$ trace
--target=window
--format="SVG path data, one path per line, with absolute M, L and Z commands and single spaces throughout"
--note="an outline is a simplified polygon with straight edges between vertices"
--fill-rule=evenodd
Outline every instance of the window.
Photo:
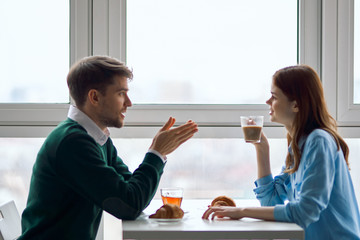
M 69 46 L 69 0 L 65 1 L 57 1 L 53 2 L 45 0 L 35 0 L 31 1 L 23 0 L 16 0 L 12 1 L 0 1 L 0 22 L 4 23 L 0 35 L 0 50 L 1 54 L 0 63 L 1 78 L 0 99 L 0 103 L 69 103 L 69 96 L 66 81 L 66 76 L 69 69 L 69 55 L 70 51 Z
M 20 213 L 22 212 L 26 205 L 27 198 L 30 184 L 30 179 L 33 165 L 35 161 L 37 153 L 41 146 L 45 138 L 0 138 L 0 143 L 2 146 L 0 149 L 0 158 L 2 159 L 0 162 L 0 203 L 2 203 L 14 199 Z
M 158 129 L 167 119 L 171 115 L 176 117 L 179 123 L 184 122 L 189 119 L 193 119 L 199 123 L 201 127 L 200 131 L 196 136 L 197 139 L 212 139 L 212 141 L 223 139 L 232 139 L 241 138 L 242 134 L 239 130 L 239 115 L 248 113 L 255 114 L 259 114 L 267 116 L 268 109 L 265 104 L 246 104 L 244 103 L 260 102 L 264 100 L 247 99 L 236 100 L 235 104 L 228 104 L 232 98 L 226 99 L 226 95 L 211 103 L 217 102 L 220 104 L 199 104 L 207 102 L 209 95 L 212 91 L 206 90 L 201 97 L 190 101 L 188 98 L 184 99 L 173 99 L 175 104 L 161 104 L 167 100 L 172 101 L 171 99 L 167 99 L 162 96 L 158 99 L 149 97 L 147 104 L 135 104 L 129 111 L 125 128 L 118 130 L 114 130 L 112 134 L 113 138 L 128 138 L 147 139 L 153 137 Z M 129 65 L 133 65 L 135 75 L 136 79 L 131 84 L 132 93 L 141 92 L 140 86 L 146 79 L 140 76 L 145 74 L 141 62 L 137 62 L 140 57 L 135 57 L 136 50 L 132 42 L 128 44 L 128 48 L 119 47 L 118 45 L 122 45 L 126 46 L 126 41 L 122 41 L 125 36 L 124 18 L 126 15 L 125 1 L 102 1 L 94 0 L 92 5 L 85 1 L 70 1 L 58 8 L 64 14 L 53 17 L 63 19 L 65 23 L 70 18 L 70 27 L 66 32 L 63 27 L 57 27 L 59 32 L 65 31 L 67 38 L 71 37 L 70 57 L 66 60 L 64 65 L 68 65 L 69 58 L 72 62 L 87 55 L 94 54 L 106 54 L 121 58 L 125 56 L 124 52 L 127 48 Z M 18 105 L 4 104 L 0 104 L 0 137 L 22 138 L 26 137 L 35 138 L 42 138 L 47 136 L 47 135 L 59 121 L 63 120 L 66 116 L 68 104 L 61 105 L 57 104 L 49 105 L 52 100 L 46 99 L 47 92 L 44 91 L 39 94 L 47 104 L 41 104 L 37 105 L 29 104 Z M 319 52 L 328 53 L 328 48 L 320 49 L 319 43 L 328 46 L 327 40 L 329 39 L 326 34 L 330 31 L 324 26 L 324 42 L 320 42 L 318 36 L 319 23 L 321 18 L 319 14 L 321 13 L 319 6 L 320 1 L 309 1 L 305 0 L 297 2 L 284 0 L 282 1 L 271 1 L 276 7 L 274 11 L 280 6 L 289 6 L 289 12 L 295 13 L 296 6 L 299 13 L 298 20 L 292 18 L 288 15 L 277 14 L 286 17 L 290 17 L 289 22 L 298 24 L 299 34 L 297 42 L 291 40 L 291 46 L 299 49 L 295 51 L 290 50 L 292 57 L 284 58 L 295 62 L 294 58 L 299 58 L 300 63 L 318 62 Z M 153 1 L 152 11 L 156 12 L 162 7 L 166 6 L 171 9 L 175 7 L 197 24 L 204 23 L 203 28 L 206 29 L 206 22 L 211 22 L 214 27 L 217 23 L 221 26 L 228 25 L 231 21 L 225 21 L 229 18 L 234 18 L 239 17 L 235 14 L 219 17 L 222 16 L 213 12 L 212 2 L 208 1 L 205 8 L 201 0 L 186 2 L 187 6 L 192 6 L 193 12 L 189 12 L 189 7 L 187 8 L 180 4 L 184 1 L 167 1 L 163 2 L 159 1 Z M 335 46 L 330 44 L 329 48 L 335 51 L 339 48 L 339 55 L 343 54 L 343 47 L 339 44 L 348 42 L 340 39 L 349 34 L 342 34 L 344 26 L 351 26 L 345 21 L 340 20 L 349 15 L 354 8 L 350 6 L 352 1 L 341 1 L 338 8 L 334 1 L 325 1 L 323 14 L 339 10 L 339 16 L 335 19 L 332 14 L 326 15 L 324 19 L 324 23 L 335 21 L 339 21 L 339 35 L 335 35 L 335 39 L 340 38 L 338 42 L 335 41 Z M 322 62 L 327 63 L 322 66 L 322 74 L 325 74 L 324 83 L 325 87 L 332 85 L 336 86 L 338 79 L 344 79 L 341 73 L 350 71 L 344 71 L 342 65 L 339 66 L 339 72 L 332 73 L 327 64 L 329 60 L 341 64 L 349 62 L 337 60 L 336 55 L 332 57 L 323 57 Z M 148 1 L 127 1 L 129 21 L 128 30 L 129 37 L 124 39 L 130 41 L 131 36 L 139 36 L 134 33 L 130 26 L 136 22 L 131 16 L 131 12 L 139 13 L 141 8 L 134 3 L 148 4 Z M 340 121 L 340 129 L 345 137 L 359 138 L 359 126 L 356 122 L 349 126 Z M 265 123 L 265 129 L 269 138 L 285 138 L 283 129 L 271 123 L 267 120 Z M 40 8 L 38 4 L 42 4 L 42 9 L 49 8 L 49 12 L 54 11 L 54 5 L 47 5 L 46 1 L 42 2 L 34 0 L 32 5 L 28 6 L 27 0 L 20 3 L 29 10 L 35 6 Z M 337 102 L 343 99 L 340 95 L 333 103 L 333 98 L 340 90 L 335 87 L 332 93 L 328 99 L 331 108 L 337 106 Z M 4 9 L 8 8 L 15 12 L 16 8 L 10 3 L 1 3 L 1 10 L 5 14 L 1 14 L 1 18 L 10 17 Z M 220 52 L 220 56 L 225 46 L 229 47 L 223 42 L 217 45 L 213 41 L 213 46 L 218 46 L 220 50 L 214 47 L 214 52 Z M 239 1 L 232 2 L 228 0 L 223 5 L 217 9 L 222 10 L 228 10 L 230 4 L 238 4 Z M 192 31 L 195 35 L 197 29 L 203 29 L 198 27 L 194 29 L 188 22 L 184 22 L 185 30 Z M 206 21 L 203 23 L 192 15 L 199 16 L 200 13 L 204 14 Z M 171 39 L 175 33 L 169 30 L 169 36 L 165 35 L 161 35 L 161 31 L 156 33 L 163 37 Z M 7 91 L 6 95 L 10 96 L 12 87 L 3 87 L 0 91 Z M 7 98 L 4 102 L 11 102 L 22 101 L 34 102 L 34 99 L 22 100 L 10 100 Z M 207 14 L 211 13 L 218 16 L 218 21 L 214 22 Z M 226 88 L 225 91 L 218 91 L 220 95 L 232 88 L 227 84 L 223 84 Z M 258 6 L 264 6 L 268 9 L 268 2 L 262 2 L 258 1 Z M 292 38 L 298 34 L 291 29 L 292 34 L 283 36 Z M 133 96 L 134 100 L 140 103 L 145 100 L 140 100 L 141 96 Z M 157 51 L 164 51 L 160 54 L 167 54 L 161 46 L 156 46 Z M 273 71 L 267 74 L 267 79 L 263 82 L 269 82 Z M 251 28 L 247 28 L 242 25 L 238 25 L 243 27 L 249 35 L 251 32 Z M 244 6 L 235 5 L 234 9 L 243 10 Z M 341 114 L 336 111 L 334 116 L 341 120 Z M 164 62 L 158 66 L 153 69 L 161 69 L 163 64 L 168 64 Z M 253 9 L 253 1 L 250 1 L 248 7 Z M 266 41 L 272 41 L 273 36 L 259 45 L 266 44 Z M 261 98 L 267 99 L 268 93 L 264 93 Z M 164 30 L 164 26 L 157 22 L 159 28 Z M 140 26 L 138 26 L 140 31 L 148 31 Z M 161 70 L 159 74 L 150 73 L 154 76 L 161 76 Z M 64 76 L 57 80 L 65 84 L 63 81 Z M 163 77 L 164 81 L 171 80 L 169 77 Z M 29 46 L 24 52 L 30 52 L 31 48 Z M 204 32 L 205 36 L 210 36 L 210 32 Z M 248 23 L 260 24 L 254 21 L 248 21 Z M 243 39 L 239 38 L 235 41 L 240 43 Z M 155 19 L 151 19 L 149 15 L 149 22 L 155 21 Z M 256 25 L 257 29 L 261 29 L 261 25 Z M 58 91 L 50 90 L 55 95 Z M 1 34 L 10 31 L 5 29 Z M 190 44 L 186 50 L 188 51 L 192 45 Z M 26 11 L 20 18 L 27 15 Z M 103 34 L 98 34 L 100 31 L 106 32 Z M 188 56 L 197 56 L 194 54 L 188 54 Z M 57 50 L 57 46 L 50 49 Z M 338 69 L 331 65 L 331 69 Z M 335 76 L 335 80 L 328 76 Z M 120 41 L 111 41 L 115 38 Z M 68 39 L 62 42 L 69 43 Z M 268 60 L 270 65 L 274 62 Z M 331 24 L 332 27 L 338 25 L 336 24 Z M 269 18 L 273 18 L 267 15 L 263 15 Z M 331 33 L 337 33 L 337 29 Z M 203 42 L 210 43 L 203 40 L 198 40 Z M 198 42 L 195 46 L 201 46 Z M 227 68 L 230 69 L 230 61 Z M 178 23 L 179 29 L 182 25 Z M 67 35 L 69 29 L 71 34 Z M 219 80 L 215 77 L 213 81 Z M 43 11 L 38 14 L 45 14 Z M 238 21 L 245 21 L 239 18 Z M 173 15 L 177 12 L 175 11 L 169 18 Z M 151 38 L 148 33 L 147 38 Z M 174 51 L 179 50 L 174 47 Z M 341 88 L 342 84 L 337 85 Z M 232 7 L 229 11 L 232 13 Z M 163 14 L 161 11 L 157 14 Z M 140 44 L 134 40 L 134 43 Z M 15 47 L 9 47 L 11 50 Z M 48 63 L 43 60 L 42 63 Z M 172 20 L 173 24 L 177 23 Z M 355 21 L 356 26 L 359 24 Z M 41 36 L 38 41 L 42 40 Z M 4 49 L 3 43 L 1 48 Z M 357 0 L 354 4 L 358 4 Z M 355 19 L 357 15 L 355 11 Z M 0 38 L 2 42 L 4 38 Z M 300 56 L 296 56 L 298 52 Z M 269 19 L 272 21 L 276 19 Z
M 256 176 L 256 155 L 254 147 L 250 144 L 245 143 L 243 139 L 192 139 L 183 145 L 180 150 L 170 154 L 159 187 L 176 186 L 185 188 L 184 198 L 211 198 L 223 194 L 237 198 L 254 199 L 253 189 Z M 0 138 L 1 147 L 0 152 L 0 177 L 0 203 L 14 198 L 20 212 L 25 208 L 32 169 L 37 153 L 45 138 Z M 119 155 L 129 167 L 132 172 L 141 162 L 148 147 L 151 143 L 151 139 L 122 139 L 113 139 L 115 145 L 119 150 Z M 286 157 L 287 149 L 286 139 L 269 139 L 271 157 L 271 167 L 274 175 L 279 173 Z M 360 163 L 356 160 L 360 153 L 360 138 L 355 139 L 345 139 L 350 149 L 350 160 L 351 173 L 355 189 L 360 189 Z M 360 191 L 356 191 L 358 201 L 360 201 Z M 158 191 L 155 197 L 160 198 Z
M 360 67 L 359 69 L 360 63 L 360 1 L 358 0 L 354 0 L 354 103 L 359 104 L 360 104 Z
M 239 125 L 239 116 L 245 114 L 265 115 L 265 131 L 270 141 L 273 174 L 278 173 L 286 153 L 285 129 L 269 122 L 267 117 L 268 109 L 264 102 L 269 95 L 271 76 L 278 68 L 298 62 L 311 65 L 321 74 L 330 111 L 339 123 L 339 130 L 349 145 L 351 170 L 355 189 L 360 189 L 360 166 L 356 160 L 360 143 L 359 57 L 359 0 L 297 0 L 216 1 L 196 0 L 111 1 L 95 0 L 89 1 L 71 0 L 54 2 L 40 1 L 13 0 L 0 2 L 0 20 L 7 23 L 0 33 L 0 49 L 3 56 L 0 66 L 0 70 L 6 77 L 1 77 L 0 100 L 0 173 L 0 203 L 15 198 L 20 212 L 25 207 L 32 167 L 39 149 L 44 139 L 55 126 L 66 117 L 69 104 L 65 78 L 70 64 L 88 55 L 103 54 L 119 58 L 133 68 L 135 79 L 130 84 L 130 95 L 135 104 L 129 110 L 125 127 L 120 130 L 111 128 L 112 137 L 120 155 L 132 170 L 138 165 L 157 130 L 170 115 L 176 117 L 178 124 L 192 118 L 200 124 L 200 132 L 171 156 L 159 186 L 178 185 L 186 188 L 185 197 L 209 197 L 222 193 L 241 198 L 252 198 L 253 181 L 255 177 L 255 152 L 252 146 L 244 143 Z M 33 14 L 51 21 L 51 28 L 46 28 Z M 255 83 L 261 90 L 250 88 L 241 81 Z M 245 14 L 252 12 L 256 6 L 256 13 L 250 16 Z M 214 173 L 214 166 L 224 172 Z M 22 29 L 16 36 L 13 29 Z M 49 43 L 54 45 L 45 50 Z M 356 191 L 359 202 L 360 192 Z M 15 70 L 7 71 L 15 65 Z M 9 21 L 15 18 L 22 21 Z M 180 23 L 175 18 L 183 19 Z M 246 167 L 246 171 L 238 166 Z
M 132 97 L 134 103 L 179 104 L 264 104 L 270 92 L 271 77 L 278 68 L 297 64 L 297 19 L 297 0 L 272 0 L 274 1 L 262 0 L 248 1 L 226 0 L 221 2 L 213 0 L 177 0 L 173 1 L 163 0 L 140 0 L 127 2 L 126 62 L 134 69 L 134 77 Z
M 254 11 L 254 1 L 224 1 L 224 6 L 217 4 L 218 9 L 227 9 L 231 13 L 228 17 L 221 13 L 215 12 L 213 18 L 209 18 L 209 14 L 212 10 L 214 2 L 197 0 L 197 1 L 134 1 L 94 1 L 93 9 L 95 13 L 96 20 L 93 25 L 94 49 L 96 53 L 108 54 L 124 61 L 134 70 L 134 80 L 130 86 L 130 96 L 135 104 L 128 112 L 127 121 L 127 126 L 161 126 L 171 114 L 180 123 L 192 119 L 203 125 L 220 127 L 227 126 L 238 126 L 240 113 L 247 114 L 268 115 L 268 108 L 265 103 L 269 93 L 272 75 L 278 68 L 298 63 L 307 63 L 316 69 L 320 69 L 320 51 L 319 40 L 321 39 L 319 9 L 320 1 L 301 0 L 297 1 L 255 1 L 259 6 Z M 131 17 L 137 3 L 150 4 L 150 9 L 163 16 L 167 10 L 159 11 L 165 7 L 171 11 L 176 7 L 185 12 L 187 17 L 195 22 L 196 26 L 189 25 L 184 19 L 184 28 L 171 18 L 165 21 L 172 21 L 183 34 L 181 38 L 183 43 L 187 46 L 185 55 L 179 55 L 178 46 L 172 50 L 177 54 L 169 55 L 165 44 L 146 45 L 152 38 L 159 39 L 158 35 L 153 34 L 145 36 L 141 35 L 141 31 L 148 33 L 141 25 L 155 21 L 156 17 L 150 16 L 143 21 L 138 29 L 132 27 L 137 22 Z M 219 70 L 211 68 L 215 77 L 208 79 L 210 70 L 203 66 L 195 67 L 180 60 L 186 74 L 175 72 L 173 61 L 186 58 L 190 63 L 192 58 L 198 58 L 206 63 L 211 56 L 207 55 L 206 59 L 200 54 L 195 54 L 200 49 L 208 49 L 208 43 L 212 43 L 214 47 L 211 53 L 217 58 L 215 62 L 224 69 L 224 73 Z M 227 38 L 219 38 L 214 42 L 215 37 L 209 37 L 205 40 L 196 35 L 198 39 L 191 42 L 185 36 L 197 33 L 199 28 L 206 36 L 213 36 L 208 30 L 207 22 L 211 22 L 215 26 L 235 26 L 250 35 L 254 35 L 253 41 L 247 41 L 247 37 L 240 39 L 235 33 L 227 34 Z M 177 33 L 164 27 L 163 23 L 155 22 L 160 30 L 155 27 L 146 25 L 164 38 L 173 40 Z M 277 15 L 284 17 L 281 23 L 288 22 L 291 26 L 296 25 L 296 30 L 292 28 L 281 31 L 276 27 L 266 28 L 262 26 L 268 22 L 279 24 L 276 19 Z M 242 77 L 236 64 L 244 62 L 242 56 L 237 56 L 239 49 L 250 49 L 254 49 L 254 55 L 246 55 L 247 63 Z M 245 26 L 242 19 L 232 11 L 232 6 L 241 12 L 245 9 L 255 12 Z M 241 88 L 237 87 L 239 81 L 248 81 L 255 82 L 258 88 L 247 89 L 249 84 L 243 84 Z M 252 17 L 257 15 L 260 19 L 264 16 L 259 14 L 266 7 L 265 20 L 259 21 Z M 289 40 L 289 45 L 284 44 L 280 46 L 272 40 L 280 42 L 282 37 Z M 147 59 L 145 64 L 151 64 L 152 69 L 158 69 L 147 71 L 141 58 Z M 142 48 L 144 43 L 147 47 L 138 56 L 136 48 Z M 230 54 L 228 48 L 232 44 L 235 54 Z M 274 126 L 266 117 L 265 126 Z M 248 99 L 242 98 L 250 91 L 252 96 Z M 268 42 L 273 43 L 277 51 L 268 46 Z M 138 36 L 146 41 L 142 42 L 131 36 Z M 175 73 L 170 76 L 166 72 L 168 68 Z M 224 34 L 219 27 L 213 29 L 220 29 L 216 37 Z M 238 40 L 240 44 L 245 44 L 248 48 L 234 44 Z M 254 29 L 266 32 L 265 34 L 255 33 Z M 254 43 L 258 43 L 259 49 L 252 48 Z M 258 61 L 253 61 L 255 54 L 259 55 Z M 218 83 L 220 87 L 214 88 L 214 80 Z M 228 20 L 231 18 L 241 21 L 241 23 Z M 207 80 L 210 84 L 203 85 L 203 79 Z M 160 32 L 166 31 L 172 34 L 165 35 Z M 267 47 L 264 51 L 261 47 L 264 43 Z M 168 61 L 163 60 L 166 55 L 170 57 Z M 246 69 L 253 69 L 251 73 L 246 73 Z M 138 7 L 135 12 L 140 12 L 142 8 Z M 232 72 L 233 76 L 227 76 L 228 72 Z M 188 5 L 181 7 L 182 2 Z M 231 56 L 234 61 L 227 60 Z M 245 88 L 247 93 L 241 93 Z M 271 16 L 267 15 L 268 12 L 272 12 Z M 201 21 L 202 17 L 208 21 Z M 283 34 L 280 38 L 276 34 Z M 255 28 L 248 27 L 254 24 Z M 151 10 L 146 13 L 151 15 Z M 285 54 L 284 49 L 289 49 Z M 159 53 L 160 59 L 156 59 Z M 260 62 L 266 58 L 266 62 Z

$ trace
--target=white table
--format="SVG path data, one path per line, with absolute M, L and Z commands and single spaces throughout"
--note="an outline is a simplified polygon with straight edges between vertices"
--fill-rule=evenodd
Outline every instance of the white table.
M 304 239 L 304 230 L 296 224 L 257 220 L 248 218 L 237 220 L 224 219 L 204 220 L 200 218 L 212 200 L 201 200 L 184 200 L 182 204 L 182 209 L 186 212 L 182 221 L 173 223 L 159 223 L 147 217 L 163 205 L 161 200 L 153 200 L 149 206 L 139 218 L 134 221 L 123 221 L 123 238 L 126 239 Z M 254 206 L 254 201 L 235 200 L 237 206 Z

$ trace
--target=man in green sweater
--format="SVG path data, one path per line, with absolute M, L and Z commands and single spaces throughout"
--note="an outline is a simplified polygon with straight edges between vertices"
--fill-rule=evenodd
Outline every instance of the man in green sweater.
M 120 219 L 134 219 L 138 217 L 145 207 L 149 204 L 155 193 L 166 162 L 166 156 L 172 152 L 180 145 L 189 139 L 198 131 L 196 122 L 190 121 L 176 128 L 172 128 L 175 122 L 174 118 L 170 117 L 168 121 L 159 131 L 155 137 L 141 165 L 132 173 L 124 163 L 117 155 L 117 151 L 109 136 L 108 127 L 122 128 L 126 111 L 132 104 L 128 96 L 128 82 L 132 77 L 132 73 L 124 64 L 113 58 L 102 56 L 93 56 L 82 59 L 71 68 L 67 78 L 70 94 L 77 106 L 70 106 L 67 119 L 59 124 L 46 139 L 38 154 L 33 170 L 27 204 L 22 216 L 22 233 L 21 240 L 32 239 L 42 240 L 67 239 L 81 240 L 95 239 L 103 210 Z

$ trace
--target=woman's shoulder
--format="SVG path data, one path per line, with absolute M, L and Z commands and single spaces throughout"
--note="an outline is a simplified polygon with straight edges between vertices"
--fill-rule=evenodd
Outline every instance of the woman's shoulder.
M 310 144 L 318 142 L 323 142 L 323 143 L 331 145 L 335 144 L 336 147 L 336 143 L 334 138 L 330 133 L 325 130 L 321 129 L 315 129 L 308 135 L 306 140 L 306 144 Z
M 331 137 L 331 135 L 326 131 L 322 129 L 314 129 L 309 135 L 308 137 L 310 138 L 321 137 L 328 138 L 326 137 Z

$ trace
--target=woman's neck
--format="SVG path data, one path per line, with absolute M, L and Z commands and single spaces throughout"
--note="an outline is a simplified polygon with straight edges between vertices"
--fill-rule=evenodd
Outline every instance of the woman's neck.
M 293 138 L 295 132 L 292 125 L 290 126 L 285 126 L 286 129 L 291 138 Z

